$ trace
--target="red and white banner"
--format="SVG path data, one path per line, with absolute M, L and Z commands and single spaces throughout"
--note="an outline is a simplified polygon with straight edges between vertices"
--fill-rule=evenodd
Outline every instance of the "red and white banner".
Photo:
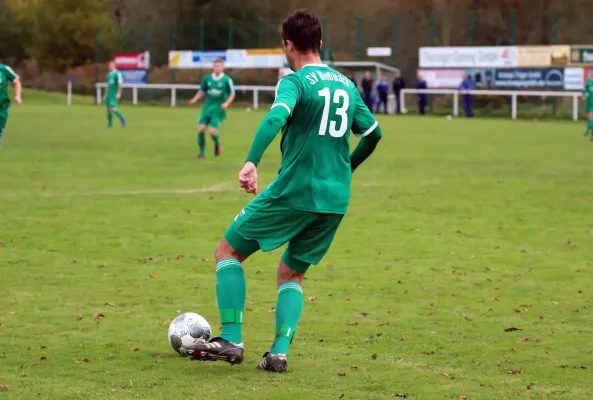
M 427 83 L 428 88 L 433 89 L 444 89 L 457 88 L 460 84 L 466 71 L 463 69 L 420 69 L 418 72 Z
M 145 70 L 150 68 L 150 54 L 149 50 L 144 52 L 126 53 L 116 53 L 114 59 L 117 69 L 122 70 Z

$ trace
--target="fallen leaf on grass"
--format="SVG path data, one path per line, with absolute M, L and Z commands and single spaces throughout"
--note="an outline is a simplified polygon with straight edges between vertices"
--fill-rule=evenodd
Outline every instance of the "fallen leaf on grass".
M 82 320 L 84 317 L 82 313 L 79 313 L 77 316 L 77 320 Z
M 448 377 L 450 377 L 449 374 L 448 374 L 445 372 L 441 372 L 441 376 Z
M 271 312 L 275 312 L 275 307 L 273 307 L 268 311 Z
M 161 357 L 159 354 L 155 354 L 154 357 L 156 361 L 161 361 L 162 358 Z
M 479 362 L 475 362 L 475 365 L 479 365 L 482 363 L 478 361 Z
M 566 368 L 569 366 L 567 365 L 561 365 L 560 368 Z
M 521 373 L 521 371 L 519 370 L 511 370 L 507 371 L 507 374 L 512 375 L 516 375 Z
M 82 358 L 76 361 L 77 364 L 89 363 L 90 361 L 89 359 L 85 357 L 86 358 Z
M 314 301 L 316 298 L 316 296 L 311 296 L 309 297 L 308 298 L 309 301 Z
M 123 390 L 124 389 L 127 387 L 127 383 L 126 385 L 125 383 L 120 386 Z
M 338 395 L 338 400 L 343 399 L 344 398 L 344 394 L 343 393 Z
M 518 350 L 515 348 L 511 348 L 511 351 L 515 352 Z
M 535 340 L 536 343 L 541 343 L 541 339 L 537 338 Z
M 374 360 L 378 359 L 377 358 L 377 354 L 375 353 L 374 353 L 370 355 L 370 358 Z
M 530 340 L 529 337 L 520 337 L 520 338 L 519 340 L 523 342 L 528 342 Z
M 37 365 L 37 363 L 33 362 L 31 364 L 32 368 L 33 367 Z
M 8 388 L 6 386 L 2 385 L 0 385 L 0 392 L 7 392 L 8 390 Z
M 531 390 L 534 384 L 533 383 L 529 383 L 527 386 L 527 389 L 530 390 Z
M 337 375 L 341 377 L 347 376 L 346 375 L 346 373 L 342 372 L 338 372 L 338 374 Z
M 406 394 L 396 393 L 392 395 L 392 397 L 399 398 L 408 398 L 408 395 Z
M 516 362 L 511 360 L 505 359 L 507 360 L 504 360 L 505 363 L 514 364 L 516 364 Z
M 95 315 L 95 319 L 98 324 L 104 317 L 105 317 L 103 313 L 96 313 Z
M 381 337 L 382 335 L 382 333 L 378 332 L 378 334 L 377 332 L 375 336 L 377 337 Z
M 467 397 L 465 396 L 460 396 L 458 400 L 467 400 Z
M 44 356 L 41 356 L 40 359 L 40 361 L 43 361 L 48 359 Z
M 523 329 L 512 327 L 504 329 L 504 332 L 509 332 L 520 331 Z
M 109 354 L 108 357 L 109 361 L 110 360 L 113 358 L 113 354 Z
M 115 305 L 115 304 L 111 302 L 107 302 L 103 305 L 108 306 L 114 307 Z
M 3 353 L 0 357 L 0 359 L 5 359 L 6 357 L 5 353 Z
M 431 352 L 426 352 L 425 354 L 430 356 L 434 355 L 434 351 L 429 351 Z
M 139 346 L 138 348 L 137 346 L 136 349 L 135 347 L 133 351 L 136 352 L 140 350 Z
M 350 368 L 353 370 L 357 370 L 359 367 L 356 365 L 352 365 Z
M 18 375 L 22 377 L 26 377 L 29 375 L 25 373 L 21 373 L 21 374 Z

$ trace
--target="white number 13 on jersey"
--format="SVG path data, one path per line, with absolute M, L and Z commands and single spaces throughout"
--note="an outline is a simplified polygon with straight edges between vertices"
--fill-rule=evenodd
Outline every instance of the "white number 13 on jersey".
M 318 91 L 319 96 L 324 97 L 325 102 L 320 126 L 319 135 L 325 135 L 328 129 L 328 121 L 329 123 L 329 134 L 333 137 L 339 138 L 343 136 L 348 129 L 348 119 L 347 112 L 349 105 L 349 97 L 347 92 L 342 89 L 337 89 L 333 94 L 333 104 L 342 104 L 335 110 L 335 116 L 340 116 L 339 127 L 337 122 L 334 120 L 329 121 L 331 93 L 328 87 Z

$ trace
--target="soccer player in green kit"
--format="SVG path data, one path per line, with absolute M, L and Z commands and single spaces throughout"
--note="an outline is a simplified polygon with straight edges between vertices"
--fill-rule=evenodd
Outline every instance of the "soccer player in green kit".
M 209 133 L 215 144 L 215 156 L 219 156 L 221 151 L 219 129 L 226 116 L 226 111 L 235 98 L 235 93 L 233 81 L 228 75 L 224 74 L 224 64 L 222 59 L 216 59 L 213 64 L 213 73 L 203 78 L 199 91 L 196 94 L 189 102 L 190 106 L 196 103 L 203 97 L 206 96 L 204 107 L 198 121 L 199 127 L 199 131 L 197 140 L 199 148 L 199 159 L 205 158 L 205 132 L 209 125 Z
M 15 87 L 14 101 L 17 105 L 21 105 L 21 92 L 22 88 L 19 76 L 8 66 L 0 63 L 0 148 L 2 145 L 3 139 L 3 135 L 8 119 L 8 113 L 11 103 L 8 91 L 8 87 L 9 81 L 13 83 Z
M 119 101 L 123 87 L 123 79 L 121 73 L 116 68 L 115 62 L 111 61 L 108 65 L 108 72 L 106 76 L 106 79 L 108 87 L 103 99 L 105 102 L 107 109 L 107 114 L 108 128 L 113 128 L 113 114 L 115 114 L 120 120 L 122 128 L 126 126 L 126 119 L 122 113 L 118 109 Z
M 593 142 L 593 77 L 589 76 L 586 82 L 585 87 L 582 94 L 585 101 L 585 110 L 587 121 L 587 127 L 585 132 L 585 136 L 590 135 Z
M 303 306 L 302 280 L 310 266 L 318 264 L 329 249 L 349 204 L 352 173 L 374 150 L 381 137 L 380 128 L 350 79 L 320 62 L 321 32 L 320 20 L 306 10 L 298 10 L 282 22 L 282 37 L 286 58 L 294 73 L 286 76 L 278 83 L 274 104 L 257 130 L 245 164 L 239 174 L 239 185 L 248 193 L 258 194 L 257 168 L 264 152 L 282 129 L 281 151 L 282 159 L 278 176 L 248 204 L 234 219 L 215 251 L 216 265 L 216 293 L 222 327 L 221 337 L 215 337 L 208 343 L 189 346 L 187 353 L 194 358 L 202 360 L 221 360 L 234 364 L 243 362 L 242 326 L 246 292 L 246 286 L 242 262 L 257 250 L 270 251 L 289 243 L 277 268 L 278 296 L 275 311 L 276 324 L 273 344 L 257 368 L 272 372 L 285 372 L 287 368 L 287 355 L 299 321 Z M 350 131 L 361 138 L 356 148 L 350 153 Z

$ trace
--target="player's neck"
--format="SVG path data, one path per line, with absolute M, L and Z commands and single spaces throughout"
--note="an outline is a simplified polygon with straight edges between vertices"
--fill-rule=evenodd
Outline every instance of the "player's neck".
M 306 53 L 308 54 L 303 54 L 298 57 L 295 61 L 295 71 L 297 71 L 308 65 L 315 64 L 322 64 L 321 58 L 320 58 L 319 54 L 311 53 Z

